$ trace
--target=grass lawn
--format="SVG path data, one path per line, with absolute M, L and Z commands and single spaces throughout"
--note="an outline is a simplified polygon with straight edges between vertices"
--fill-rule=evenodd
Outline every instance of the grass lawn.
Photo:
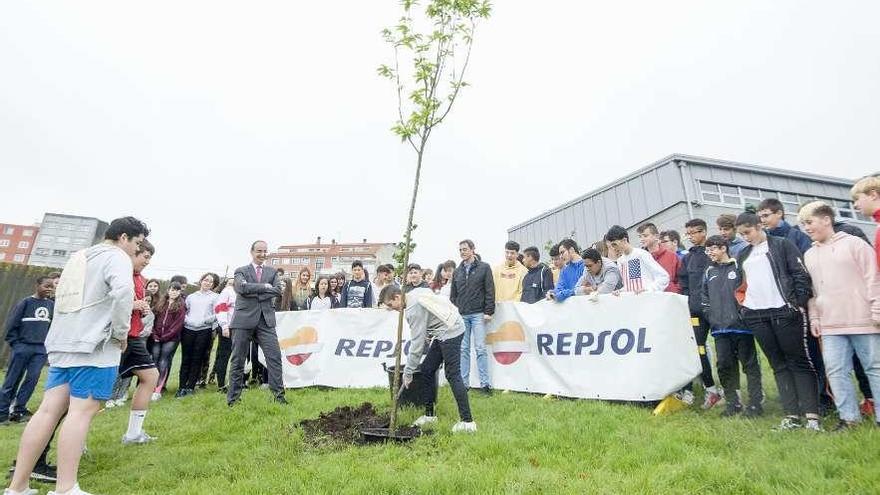
M 152 407 L 146 421 L 146 431 L 160 438 L 153 445 L 122 447 L 120 441 L 128 420 L 128 408 L 104 410 L 95 420 L 79 472 L 83 489 L 102 495 L 146 494 L 410 493 L 415 494 L 524 493 L 876 493 L 880 492 L 880 429 L 867 425 L 846 434 L 770 431 L 781 415 L 770 373 L 765 374 L 768 414 L 760 420 L 720 418 L 721 406 L 709 412 L 692 410 L 665 417 L 652 417 L 649 409 L 592 401 L 546 400 L 539 396 L 496 393 L 493 398 L 471 393 L 472 407 L 480 431 L 474 435 L 452 435 L 449 431 L 457 416 L 449 387 L 442 388 L 438 414 L 441 419 L 433 435 L 422 437 L 409 445 L 357 446 L 310 445 L 295 424 L 337 406 L 370 401 L 384 408 L 390 401 L 387 390 L 330 390 L 304 389 L 288 391 L 289 406 L 274 405 L 267 390 L 248 390 L 240 406 L 230 410 L 214 387 L 186 399 L 164 398 Z M 0 427 L 0 462 L 10 462 L 14 458 L 22 425 Z M 404 408 L 402 418 L 412 422 L 421 412 Z M 31 484 L 45 493 L 51 486 Z M 30 404 L 37 405 L 39 391 Z

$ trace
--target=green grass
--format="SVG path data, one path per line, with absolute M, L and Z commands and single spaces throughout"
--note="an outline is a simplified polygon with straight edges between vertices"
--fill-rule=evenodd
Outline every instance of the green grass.
M 846 434 L 770 431 L 781 415 L 770 375 L 765 373 L 768 415 L 758 420 L 719 418 L 722 407 L 708 412 L 691 410 L 664 417 L 653 417 L 648 409 L 593 401 L 551 400 L 523 394 L 470 395 L 479 431 L 476 435 L 452 435 L 449 431 L 457 416 L 449 387 L 442 388 L 435 433 L 407 445 L 356 446 L 316 446 L 304 441 L 298 422 L 340 405 L 370 401 L 384 408 L 390 402 L 387 390 L 329 390 L 305 389 L 288 391 L 289 407 L 272 404 L 268 391 L 247 390 L 240 406 L 230 410 L 214 388 L 180 401 L 169 396 L 152 405 L 145 428 L 159 440 L 146 446 L 121 447 L 120 440 L 128 421 L 128 408 L 106 410 L 97 416 L 88 439 L 89 452 L 82 460 L 79 478 L 84 489 L 97 494 L 163 494 L 410 493 L 414 494 L 525 493 L 769 493 L 877 493 L 880 480 L 880 429 L 867 425 Z M 0 427 L 0 460 L 14 458 L 22 425 Z M 403 409 L 403 420 L 414 421 L 420 411 Z M 53 487 L 33 484 L 44 492 Z

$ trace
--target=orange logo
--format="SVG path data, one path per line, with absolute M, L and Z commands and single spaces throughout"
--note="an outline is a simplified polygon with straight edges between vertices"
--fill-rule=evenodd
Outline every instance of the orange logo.
M 283 354 L 290 363 L 295 366 L 301 366 L 313 353 L 318 352 L 322 349 L 323 344 L 318 342 L 318 334 L 315 328 L 308 326 L 299 328 L 290 338 L 279 339 L 279 345 Z
M 492 347 L 492 352 L 495 359 L 499 364 L 506 365 L 510 365 L 517 361 L 522 354 L 528 352 L 528 347 L 526 343 L 525 333 L 521 325 L 515 321 L 508 321 L 501 324 L 499 328 L 486 336 L 486 344 Z

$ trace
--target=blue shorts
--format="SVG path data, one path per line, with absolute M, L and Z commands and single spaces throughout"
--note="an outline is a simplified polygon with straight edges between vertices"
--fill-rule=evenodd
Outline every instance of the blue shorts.
M 69 385 L 71 397 L 82 399 L 108 400 L 111 396 L 114 383 L 117 377 L 118 367 L 98 367 L 84 366 L 66 368 L 50 367 L 48 373 L 45 389 L 48 390 L 65 384 Z

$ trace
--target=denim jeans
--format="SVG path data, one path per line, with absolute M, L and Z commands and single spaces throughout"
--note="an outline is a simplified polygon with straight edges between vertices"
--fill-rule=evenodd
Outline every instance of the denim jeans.
M 861 362 L 869 381 L 873 393 L 876 398 L 880 392 L 880 334 L 853 334 L 849 335 L 822 335 L 823 353 L 826 370 L 841 421 L 855 422 L 861 419 L 855 387 L 852 381 L 853 362 L 852 357 L 854 351 Z M 880 403 L 875 402 L 875 418 L 880 418 Z
M 486 326 L 483 313 L 462 315 L 465 325 L 465 329 L 461 345 L 461 373 L 465 386 L 470 386 L 469 377 L 471 366 L 470 367 L 471 353 L 471 338 L 473 337 L 480 383 L 481 387 L 491 387 L 488 366 L 488 357 L 485 340 L 486 336 Z

